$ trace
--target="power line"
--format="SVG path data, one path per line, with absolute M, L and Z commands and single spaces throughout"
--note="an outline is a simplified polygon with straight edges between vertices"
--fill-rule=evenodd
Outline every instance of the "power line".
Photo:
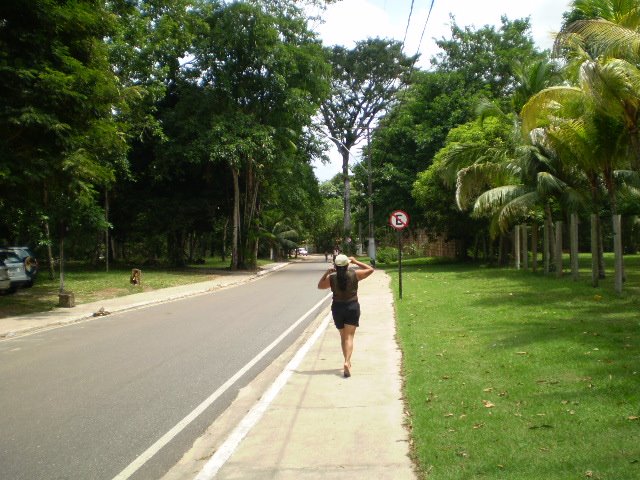
M 402 47 L 404 48 L 404 45 L 407 37 L 408 31 L 410 24 L 413 10 L 414 6 L 414 1 L 416 0 L 412 0 L 411 5 L 411 6 L 408 18 L 404 36 L 402 43 Z
M 416 50 L 416 55 L 418 55 L 421 47 L 424 35 L 426 31 L 427 25 L 430 18 L 435 1 L 436 0 L 432 0 L 431 3 L 427 17 L 427 18 L 424 24 L 423 28 L 418 45 L 417 52 Z

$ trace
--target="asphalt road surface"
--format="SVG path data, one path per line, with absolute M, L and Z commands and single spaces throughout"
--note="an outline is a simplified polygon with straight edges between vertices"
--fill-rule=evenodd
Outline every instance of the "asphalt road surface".
M 119 475 L 245 366 L 323 298 L 327 293 L 315 287 L 325 263 L 304 262 L 294 264 L 245 285 L 125 313 L 115 314 L 86 322 L 0 342 L 0 478 L 9 480 L 112 479 Z M 158 479 L 171 467 L 236 396 L 237 392 L 286 349 L 313 319 L 315 315 L 310 316 L 192 421 L 169 437 L 165 445 L 123 477 L 135 479 Z

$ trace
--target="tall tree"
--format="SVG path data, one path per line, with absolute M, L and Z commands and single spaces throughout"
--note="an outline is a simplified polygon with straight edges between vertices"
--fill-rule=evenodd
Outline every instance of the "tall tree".
M 276 176 L 282 157 L 295 157 L 298 143 L 327 90 L 329 69 L 322 55 L 319 43 L 308 29 L 300 11 L 297 16 L 286 15 L 276 16 L 250 4 L 234 3 L 214 10 L 208 18 L 209 32 L 198 46 L 194 67 L 197 76 L 195 80 L 205 92 L 203 109 L 209 113 L 202 121 L 204 135 L 199 141 L 203 142 L 206 159 L 227 166 L 232 174 L 234 191 L 232 268 L 255 267 L 259 235 L 258 218 L 261 208 L 261 195 L 267 182 L 287 181 Z
M 322 105 L 320 111 L 330 139 L 336 146 L 342 157 L 342 172 L 344 187 L 343 210 L 343 231 L 345 240 L 351 233 L 351 210 L 349 162 L 352 148 L 365 138 L 377 119 L 393 105 L 397 94 L 407 83 L 416 57 L 408 57 L 402 51 L 402 46 L 400 42 L 376 38 L 358 42 L 352 50 L 337 45 L 326 52 L 333 69 L 333 74 L 331 95 Z
M 114 160 L 122 160 L 126 147 L 120 127 L 113 117 L 113 111 L 122 105 L 117 83 L 110 66 L 104 41 L 114 30 L 114 18 L 105 11 L 104 2 L 96 0 L 84 0 L 73 2 L 51 2 L 40 0 L 25 2 L 10 0 L 0 5 L 0 105 L 0 180 L 2 184 L 0 203 L 5 214 L 9 208 L 24 209 L 34 218 L 39 217 L 59 224 L 61 235 L 71 225 L 75 224 L 73 216 L 85 207 L 92 207 L 97 186 L 113 180 Z M 78 208 L 70 207 L 74 202 Z
M 544 54 L 537 51 L 530 33 L 530 19 L 510 20 L 503 15 L 500 27 L 486 26 L 476 29 L 469 27 L 460 28 L 452 16 L 451 39 L 442 38 L 436 42 L 441 50 L 431 62 L 438 71 L 457 72 L 464 76 L 464 84 L 473 91 L 483 91 L 486 96 L 500 102 L 502 108 L 508 109 L 511 96 L 515 90 L 517 71 L 520 65 L 544 58 Z

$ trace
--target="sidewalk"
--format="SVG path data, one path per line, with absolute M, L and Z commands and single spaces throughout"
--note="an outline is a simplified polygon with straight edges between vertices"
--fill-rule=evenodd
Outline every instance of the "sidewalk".
M 265 266 L 256 273 L 241 272 L 230 274 L 221 275 L 209 281 L 150 291 L 78 305 L 72 308 L 57 308 L 51 311 L 34 314 L 0 318 L 0 340 L 29 333 L 46 328 L 74 323 L 92 318 L 100 315 L 101 309 L 105 314 L 126 311 L 146 306 L 210 292 L 249 281 L 284 267 L 289 263 L 274 263 Z
M 395 322 L 388 275 L 379 270 L 358 286 L 362 312 L 361 325 L 355 336 L 352 375 L 348 380 L 342 377 L 342 357 L 338 333 L 329 317 L 322 323 L 318 339 L 291 373 L 286 383 L 222 466 L 216 465 L 216 455 L 193 471 L 193 476 L 184 474 L 180 478 L 228 480 L 360 479 L 401 480 L 416 479 L 409 456 L 408 432 L 403 425 L 405 419 L 401 389 L 400 370 L 401 356 L 395 341 Z

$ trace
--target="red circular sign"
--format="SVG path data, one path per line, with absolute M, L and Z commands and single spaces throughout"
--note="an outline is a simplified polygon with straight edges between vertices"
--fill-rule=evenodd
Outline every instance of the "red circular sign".
M 397 230 L 401 230 L 408 226 L 409 222 L 409 215 L 405 212 L 401 210 L 397 210 L 392 212 L 389 219 L 389 223 L 391 227 Z

